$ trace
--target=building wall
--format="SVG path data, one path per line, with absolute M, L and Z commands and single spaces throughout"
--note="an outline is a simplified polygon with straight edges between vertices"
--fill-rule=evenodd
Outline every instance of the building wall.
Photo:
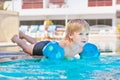
M 69 8 L 86 8 L 88 4 L 87 5 L 88 1 L 89 0 L 83 0 L 85 1 L 79 0 L 67 0 L 66 3 L 67 4 Z
M 16 10 L 20 12 L 20 17 L 22 17 L 21 22 L 24 18 L 25 20 L 23 21 L 27 21 L 27 16 L 25 19 L 26 14 L 29 18 L 28 19 L 29 20 L 33 21 L 32 20 L 36 21 L 37 19 L 37 22 L 40 18 L 40 20 L 49 19 L 47 18 L 54 20 L 61 20 L 66 21 L 66 18 L 68 18 L 67 20 L 75 18 L 82 18 L 86 19 L 90 22 L 96 22 L 93 24 L 99 23 L 97 24 L 101 23 L 108 24 L 107 22 L 111 22 L 112 20 L 112 23 L 108 25 L 114 26 L 113 25 L 115 26 L 115 20 L 114 16 L 116 15 L 114 11 L 116 11 L 116 9 L 114 9 L 113 13 L 109 13 L 111 12 L 108 10 L 113 10 L 110 8 L 115 7 L 115 4 L 119 4 L 119 0 L 83 0 L 85 1 L 81 0 L 30 0 L 32 1 L 27 0 L 15 0 L 17 4 L 17 2 L 17 1 L 21 1 L 23 3 L 18 2 L 20 4 L 15 5 L 14 6 L 15 8 L 19 5 L 20 7 L 21 3 L 22 5 L 23 6 L 18 8 L 20 9 L 13 9 L 16 11 Z M 105 13 L 105 14 L 102 13 L 102 10 L 101 12 L 97 10 L 101 10 L 101 8 L 102 8 Z M 112 17 L 104 16 L 103 15 L 107 15 L 107 14 L 111 16 Z M 66 15 L 68 16 L 70 17 L 66 17 Z M 57 6 L 58 4 L 59 6 L 59 7 Z M 72 9 L 72 10 L 69 9 L 73 8 Z M 52 2 L 52 7 L 51 5 Z M 41 18 L 44 17 L 43 19 Z M 61 18 L 63 19 L 58 19 Z M 92 24 L 94 23 L 89 23 Z M 21 9 L 19 8 L 23 8 Z M 57 17 L 58 16 L 60 17 Z
M 1 9 L 0 14 L 0 42 L 10 42 L 12 37 L 14 34 L 18 34 L 19 22 L 19 16 L 17 12 L 3 11 Z M 15 29 L 12 29 L 13 28 Z

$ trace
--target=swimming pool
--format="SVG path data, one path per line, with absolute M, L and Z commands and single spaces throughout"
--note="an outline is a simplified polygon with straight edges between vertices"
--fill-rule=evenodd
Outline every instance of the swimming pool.
M 100 55 L 102 56 L 98 59 L 90 60 L 83 60 L 85 59 L 77 60 L 70 60 L 54 61 L 48 60 L 44 58 L 45 59 L 37 58 L 30 59 L 24 60 L 17 60 L 5 62 L 0 62 L 0 80 L 42 80 L 40 79 L 45 80 L 116 80 L 120 79 L 120 55 Z

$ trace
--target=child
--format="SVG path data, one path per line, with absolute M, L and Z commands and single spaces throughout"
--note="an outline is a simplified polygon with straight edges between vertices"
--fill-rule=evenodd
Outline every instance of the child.
M 61 46 L 64 48 L 65 52 L 65 56 L 70 57 L 76 56 L 75 55 L 80 53 L 81 51 L 82 53 L 82 48 L 84 44 L 88 41 L 88 37 L 89 25 L 85 20 L 79 19 L 75 19 L 70 21 L 69 21 L 67 25 L 66 34 L 64 39 L 62 39 L 64 40 L 60 42 Z
M 82 47 L 88 40 L 88 35 L 89 27 L 88 23 L 84 20 L 80 19 L 76 19 L 69 21 L 67 25 L 65 38 L 57 43 L 61 46 L 59 47 L 62 47 L 64 50 L 64 57 L 69 58 L 74 57 L 75 55 L 80 53 L 81 51 L 82 53 Z M 11 40 L 15 43 L 17 43 L 19 47 L 20 46 L 23 50 L 23 51 L 31 55 L 34 55 L 43 56 L 43 54 L 42 49 L 50 42 L 52 41 L 42 41 L 38 42 L 33 38 L 21 32 L 19 32 L 19 37 L 18 35 L 14 35 Z M 29 42 L 30 44 L 29 46 L 26 42 Z

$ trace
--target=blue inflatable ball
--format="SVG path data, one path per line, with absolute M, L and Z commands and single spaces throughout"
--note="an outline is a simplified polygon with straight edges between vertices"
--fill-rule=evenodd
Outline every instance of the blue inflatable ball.
M 64 57 L 64 49 L 61 47 L 60 46 L 58 42 L 52 41 L 48 43 L 43 49 L 43 55 L 49 58 L 50 59 L 63 59 Z
M 96 45 L 95 45 L 91 43 L 87 43 L 83 46 L 83 50 L 80 54 L 80 58 L 83 59 L 89 59 L 98 58 L 100 56 L 100 52 Z

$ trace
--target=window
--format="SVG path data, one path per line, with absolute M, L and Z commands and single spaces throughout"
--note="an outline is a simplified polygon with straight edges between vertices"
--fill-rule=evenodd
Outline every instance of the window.
M 32 1 L 28 0 L 23 0 L 23 3 L 22 8 L 25 9 L 38 8 L 43 8 L 43 0 L 30 0 Z
M 95 25 L 107 25 L 112 26 L 112 19 L 95 19 L 97 20 L 93 19 L 95 20 L 87 20 L 90 26 Z
M 97 6 L 95 7 L 100 6 L 112 6 L 112 0 L 88 0 L 88 6 L 90 7 L 94 7 Z
M 120 4 L 120 0 L 117 0 L 116 3 L 116 4 Z

